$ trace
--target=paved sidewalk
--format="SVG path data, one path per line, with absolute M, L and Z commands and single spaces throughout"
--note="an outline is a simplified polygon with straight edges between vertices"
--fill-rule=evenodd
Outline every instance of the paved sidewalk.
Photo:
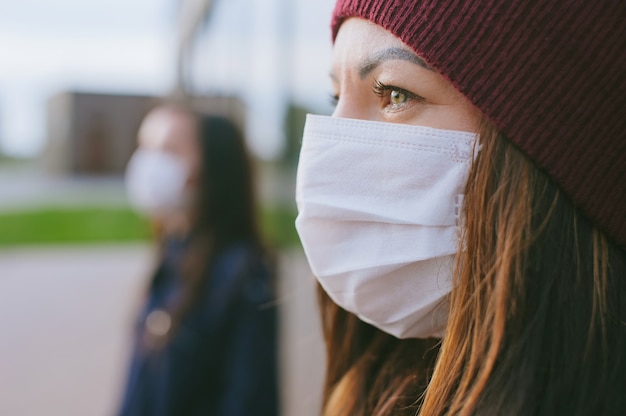
M 114 413 L 122 386 L 130 345 L 130 330 L 152 262 L 152 250 L 147 245 L 98 245 L 92 246 L 38 247 L 0 250 L 0 388 L 0 416 L 110 416 Z M 281 327 L 282 387 L 284 416 L 318 416 L 323 365 L 323 357 L 314 291 L 314 283 L 301 251 L 294 250 L 281 255 Z
M 61 247 L 6 250 L 0 251 L 0 400 L 0 414 L 10 416 L 67 416 L 80 415 L 107 416 L 112 414 L 120 389 L 120 381 L 123 377 L 123 366 L 129 351 L 129 330 L 148 271 L 151 255 L 148 246 Z
M 14 170 L 0 169 L 0 212 L 36 208 L 43 206 L 122 206 L 128 204 L 122 176 L 112 176 L 92 177 L 88 176 L 78 177 L 51 176 L 35 170 L 13 169 Z

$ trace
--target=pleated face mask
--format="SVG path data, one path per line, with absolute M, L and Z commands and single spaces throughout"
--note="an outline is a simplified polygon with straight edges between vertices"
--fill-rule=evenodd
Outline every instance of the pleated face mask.
M 131 158 L 126 169 L 125 181 L 129 201 L 136 210 L 147 215 L 156 215 L 169 214 L 188 206 L 190 198 L 185 188 L 185 183 L 189 175 L 189 168 L 183 159 L 163 150 L 149 149 L 137 149 Z
M 362 320 L 398 338 L 442 337 L 447 318 L 447 296 L 451 290 L 453 269 L 459 241 L 457 225 L 469 168 L 473 157 L 473 145 L 476 135 L 472 133 L 390 123 L 309 115 L 306 121 L 297 176 L 296 198 L 298 209 L 296 227 L 313 273 L 333 301 Z

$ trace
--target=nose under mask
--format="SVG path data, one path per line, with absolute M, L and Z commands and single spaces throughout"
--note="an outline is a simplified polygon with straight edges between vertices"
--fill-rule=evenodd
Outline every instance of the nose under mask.
M 125 178 L 127 194 L 131 204 L 137 211 L 149 215 L 162 215 L 172 213 L 187 206 L 188 200 L 186 193 L 185 185 L 189 174 L 189 170 L 184 160 L 164 151 L 154 150 L 138 149 L 131 158 L 128 164 Z

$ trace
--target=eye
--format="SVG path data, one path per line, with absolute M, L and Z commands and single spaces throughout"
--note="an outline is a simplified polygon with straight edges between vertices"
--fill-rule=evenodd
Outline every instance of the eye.
M 390 90 L 389 97 L 390 103 L 393 105 L 398 105 L 402 104 L 407 101 L 408 97 L 408 96 L 405 91 L 397 90 Z
M 330 93 L 329 96 L 329 101 L 331 105 L 333 108 L 337 106 L 338 104 L 339 99 L 339 95 L 338 94 Z
M 422 102 L 426 100 L 418 95 L 401 88 L 384 84 L 376 79 L 373 86 L 373 92 L 382 99 L 384 108 L 389 106 L 393 109 L 397 108 L 412 100 L 416 100 Z

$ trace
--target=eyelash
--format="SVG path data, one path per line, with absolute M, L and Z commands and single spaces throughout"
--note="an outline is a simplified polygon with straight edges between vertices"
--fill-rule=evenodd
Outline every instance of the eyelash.
M 408 101 L 414 99 L 421 102 L 427 101 L 424 98 L 416 94 L 401 88 L 390 85 L 387 85 L 375 79 L 372 89 L 375 94 L 380 97 L 384 97 L 388 93 L 392 91 L 397 91 L 401 93 L 406 95 Z
M 425 98 L 404 89 L 390 85 L 384 84 L 378 80 L 375 80 L 372 89 L 377 96 L 382 97 L 388 92 L 392 91 L 397 91 L 405 94 L 408 100 L 414 99 L 422 102 L 426 101 Z M 339 94 L 329 93 L 328 99 L 330 103 L 333 108 L 337 106 L 339 101 Z

